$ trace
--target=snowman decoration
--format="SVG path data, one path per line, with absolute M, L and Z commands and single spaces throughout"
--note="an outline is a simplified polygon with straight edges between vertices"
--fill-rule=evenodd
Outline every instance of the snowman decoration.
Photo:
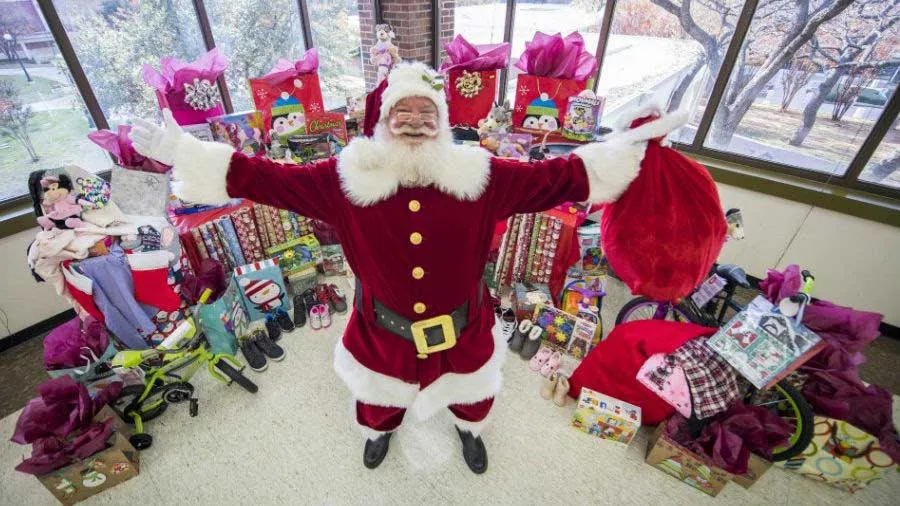
M 559 126 L 559 111 L 555 102 L 549 98 L 548 93 L 542 93 L 526 107 L 525 115 L 521 127 L 527 129 L 549 131 L 557 130 Z
M 273 312 L 282 307 L 285 295 L 281 287 L 275 282 L 271 280 L 245 279 L 240 279 L 240 285 L 248 299 L 251 301 L 260 312 L 268 314 Z

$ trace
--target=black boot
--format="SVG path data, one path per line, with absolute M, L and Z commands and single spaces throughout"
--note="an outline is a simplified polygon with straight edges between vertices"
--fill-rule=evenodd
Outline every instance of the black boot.
M 480 436 L 475 438 L 471 432 L 461 430 L 457 426 L 457 431 L 461 440 L 463 456 L 466 463 L 472 472 L 476 474 L 481 474 L 485 472 L 488 464 L 488 460 L 484 444 Z
M 364 465 L 370 469 L 375 469 L 382 463 L 389 449 L 389 442 L 393 432 L 388 432 L 374 440 L 368 439 L 365 444 L 364 453 Z

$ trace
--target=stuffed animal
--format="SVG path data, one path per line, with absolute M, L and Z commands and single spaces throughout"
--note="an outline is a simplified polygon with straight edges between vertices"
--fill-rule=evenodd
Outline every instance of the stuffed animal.
M 36 220 L 45 231 L 53 228 L 70 229 L 82 227 L 87 224 L 80 219 L 83 207 L 77 202 L 77 198 L 73 191 L 73 184 L 68 175 L 64 174 L 46 176 L 40 179 L 39 186 L 41 215 Z
M 487 117 L 483 119 L 479 120 L 477 131 L 479 135 L 483 135 L 491 133 L 508 133 L 511 126 L 512 111 L 508 99 L 502 104 L 496 102 L 492 107 Z
M 375 28 L 377 41 L 370 49 L 370 62 L 377 67 L 377 83 L 381 83 L 386 78 L 390 71 L 394 66 L 402 61 L 397 47 L 393 44 L 392 39 L 396 37 L 390 24 L 377 24 Z

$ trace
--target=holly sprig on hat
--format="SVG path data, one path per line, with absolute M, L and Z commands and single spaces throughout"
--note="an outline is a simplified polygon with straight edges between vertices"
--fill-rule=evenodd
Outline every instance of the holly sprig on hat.
M 429 84 L 432 88 L 437 91 L 442 91 L 444 88 L 443 79 L 441 75 L 436 75 L 422 74 L 422 80 Z

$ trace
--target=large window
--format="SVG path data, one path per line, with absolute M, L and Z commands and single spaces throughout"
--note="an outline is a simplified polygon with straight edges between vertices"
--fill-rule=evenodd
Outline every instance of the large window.
M 794 2 L 762 0 L 742 45 L 704 145 L 711 148 L 827 174 L 843 175 L 885 107 L 896 86 L 889 75 L 878 73 L 882 66 L 895 60 L 900 26 L 900 4 L 878 0 L 857 0 L 842 8 L 843 2 Z
M 886 133 L 879 146 L 875 151 L 860 175 L 860 179 L 867 182 L 894 188 L 900 190 L 900 119 L 896 119 L 891 127 Z
M 360 97 L 365 91 L 363 71 L 359 8 L 357 0 L 306 0 L 308 7 L 313 40 L 320 54 L 320 75 L 324 100 L 326 108 L 333 109 L 346 104 L 346 97 Z
M 109 158 L 85 137 L 93 126 L 91 118 L 73 83 L 43 18 L 30 1 L 4 2 L 0 14 L 0 124 L 0 201 L 26 194 L 28 174 L 33 171 L 71 164 L 96 172 L 108 169 L 111 163 Z
M 495 0 L 457 0 L 453 13 L 454 35 L 460 34 L 468 41 L 474 44 L 496 44 L 504 41 L 504 32 L 506 12 L 506 2 Z
M 215 43 L 228 59 L 229 64 L 225 74 L 232 104 L 236 111 L 254 110 L 247 80 L 268 73 L 280 58 L 295 60 L 302 56 L 305 49 L 302 34 L 302 25 L 296 0 L 204 0 Z

